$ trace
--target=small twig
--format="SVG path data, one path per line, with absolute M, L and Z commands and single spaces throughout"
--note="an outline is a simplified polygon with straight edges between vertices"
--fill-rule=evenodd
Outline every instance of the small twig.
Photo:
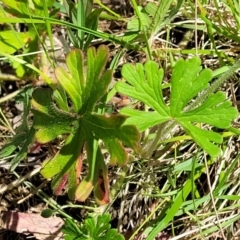
M 18 94 L 22 91 L 21 90 L 17 90 L 5 96 L 0 98 L 0 103 L 6 102 L 7 101 L 13 98 Z M 2 79 L 0 75 L 0 83 Z
M 207 181 L 209 189 L 210 195 L 212 201 L 213 207 L 217 221 L 221 234 L 224 240 L 226 240 L 226 238 L 224 234 L 218 214 L 215 204 L 216 204 L 216 202 L 213 195 L 213 192 L 211 184 L 210 175 L 208 168 L 208 164 L 207 162 L 206 155 L 204 154 L 205 170 L 206 168 Z
M 20 184 L 25 180 L 35 175 L 40 171 L 41 167 L 39 167 L 37 168 L 32 171 L 28 173 L 24 176 L 23 176 L 7 185 L 8 186 L 4 186 L 0 188 L 0 194 L 2 194 L 6 191 L 10 190 L 15 187 L 16 187 Z
M 46 185 L 49 181 L 50 180 L 46 180 L 42 183 L 32 191 L 32 192 L 22 199 L 20 199 L 17 203 L 17 204 L 21 204 L 22 203 L 31 197 L 38 192 L 39 189 L 43 189 L 41 188 Z

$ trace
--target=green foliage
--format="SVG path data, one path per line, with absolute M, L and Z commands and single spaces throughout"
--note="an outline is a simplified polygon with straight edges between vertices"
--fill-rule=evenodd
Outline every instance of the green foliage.
M 20 100 L 23 102 L 24 110 L 21 125 L 16 129 L 16 133 L 12 138 L 10 142 L 4 145 L 0 152 L 0 158 L 8 157 L 16 151 L 18 151 L 12 160 L 11 165 L 11 170 L 14 170 L 18 165 L 20 161 L 26 157 L 28 150 L 30 144 L 34 141 L 34 137 L 35 131 L 32 127 L 29 127 L 28 116 L 30 108 L 30 99 L 29 99 L 32 93 L 32 89 L 26 89 L 21 93 L 19 93 L 23 96 L 18 98 L 24 98 Z
M 98 26 L 98 21 L 100 14 L 102 11 L 102 9 L 97 9 L 93 10 L 93 0 L 86 0 L 78 1 L 78 4 L 74 4 L 72 1 L 68 0 L 64 0 L 63 4 L 64 2 L 65 9 L 72 22 L 75 26 L 77 26 L 90 29 L 96 31 Z M 83 50 L 86 50 L 91 42 L 94 36 L 90 34 L 86 34 L 83 30 L 79 29 L 76 31 L 74 31 L 70 28 L 68 28 L 68 32 L 70 39 L 74 46 L 74 47 L 79 48 Z
M 168 207 L 164 209 L 160 216 L 158 217 L 158 221 L 156 226 L 154 227 L 150 233 L 147 238 L 147 240 L 150 240 L 155 239 L 158 233 L 162 231 L 174 217 L 175 216 L 177 212 L 183 204 L 185 200 L 191 191 L 192 187 L 192 181 L 191 179 L 187 179 L 187 180 L 183 185 L 183 186 L 178 192 L 174 200 Z
M 4 31 L 0 31 L 0 47 L 2 52 L 10 54 L 16 53 L 21 50 L 21 53 L 24 54 L 30 53 L 39 50 L 39 41 L 38 36 L 41 36 L 46 30 L 46 25 L 42 24 L 38 24 L 26 23 L 26 27 L 27 31 L 23 32 L 16 32 L 12 26 L 5 27 Z M 1 7 L 0 16 L 2 20 L 11 18 L 15 17 L 20 18 L 26 18 L 32 15 L 42 16 L 46 16 L 46 12 L 43 7 L 51 8 L 54 4 L 54 0 L 46 1 L 33 0 L 30 5 L 28 0 L 19 1 L 11 0 L 3 0 L 2 3 L 5 4 Z M 30 69 L 14 61 L 11 65 L 16 69 L 16 73 L 18 77 L 23 77 Z M 35 57 L 34 55 L 32 56 L 25 56 L 24 60 L 28 62 L 33 62 Z M 44 5 L 47 4 L 47 6 Z
M 182 5 L 182 3 L 185 1 L 181 0 L 176 2 L 178 3 L 174 6 L 172 5 L 174 1 L 164 0 L 158 0 L 160 1 L 156 1 L 148 2 L 145 7 L 138 6 L 134 6 L 134 7 L 136 14 L 128 23 L 127 26 L 127 30 L 128 30 L 124 37 L 125 40 L 130 40 L 134 39 L 134 41 L 139 40 L 137 41 L 141 41 L 142 35 L 142 31 L 146 32 L 148 35 L 149 39 L 159 32 L 160 29 L 166 25 L 166 23 L 169 23 L 176 14 Z M 171 8 L 171 11 L 168 10 Z M 134 2 L 136 1 L 131 1 Z
M 90 48 L 87 53 L 87 70 L 85 70 L 83 55 L 80 50 L 74 50 L 69 53 L 66 60 L 68 71 L 61 67 L 58 67 L 55 72 L 58 80 L 61 85 L 68 94 L 72 102 L 73 106 L 70 112 L 63 111 L 56 106 L 53 101 L 51 89 L 43 89 L 39 88 L 34 91 L 32 102 L 34 118 L 33 127 L 37 131 L 35 135 L 36 139 L 39 143 L 46 143 L 64 134 L 68 134 L 64 145 L 54 158 L 44 162 L 41 172 L 45 178 L 51 178 L 55 176 L 52 186 L 56 194 L 59 192 L 63 186 L 64 182 L 68 179 L 68 192 L 70 199 L 76 199 L 83 202 L 90 194 L 93 190 L 98 203 L 102 204 L 109 201 L 109 189 L 107 169 L 98 142 L 100 138 L 111 155 L 110 164 L 116 164 L 123 165 L 127 159 L 127 154 L 124 148 L 125 145 L 136 149 L 139 138 L 139 134 L 135 126 L 123 125 L 127 117 L 120 115 L 104 115 L 96 113 L 97 105 L 106 93 L 112 77 L 112 72 L 108 70 L 104 72 L 108 55 L 108 49 L 101 45 L 96 52 L 94 48 Z M 81 171 L 82 161 L 82 153 L 85 146 L 87 152 L 88 168 L 88 174 L 79 184 L 79 175 Z
M 149 216 L 139 228 L 139 232 L 144 229 L 148 239 L 153 239 L 164 230 L 168 231 L 171 223 L 173 236 L 178 226 L 173 220 L 177 217 L 189 215 L 197 235 L 207 236 L 236 222 L 240 216 L 217 224 L 215 220 L 213 225 L 204 230 L 205 226 L 200 223 L 197 229 L 195 223 L 200 217 L 206 222 L 205 216 L 199 215 L 197 211 L 206 205 L 210 209 L 206 215 L 211 218 L 218 212 L 231 211 L 238 208 L 238 202 L 239 198 L 237 190 L 232 191 L 231 186 L 235 184 L 235 172 L 239 159 L 221 159 L 221 166 L 217 162 L 220 151 L 219 143 L 224 152 L 223 137 L 230 136 L 233 132 L 239 136 L 239 130 L 231 127 L 231 121 L 237 117 L 238 112 L 226 98 L 224 92 L 216 92 L 219 87 L 238 68 L 239 62 L 235 63 L 232 68 L 211 85 L 212 73 L 209 69 L 202 70 L 200 59 L 195 57 L 189 60 L 180 59 L 173 68 L 171 82 L 162 86 L 164 72 L 155 61 L 147 61 L 144 65 L 139 63 L 135 65 L 125 64 L 122 69 L 122 75 L 126 82 L 120 81 L 109 93 L 109 85 L 112 79 L 112 71 L 106 69 L 109 50 L 104 46 L 88 49 L 94 36 L 121 45 L 121 51 L 117 52 L 110 66 L 117 66 L 125 48 L 137 50 L 145 43 L 147 47 L 147 59 L 154 59 L 153 51 L 157 49 L 150 48 L 157 33 L 172 20 L 185 0 L 175 1 L 160 0 L 147 2 L 143 7 L 138 5 L 141 1 L 131 0 L 135 15 L 130 19 L 120 18 L 128 24 L 124 37 L 97 31 L 99 18 L 106 9 L 100 1 L 84 0 L 74 2 L 70 0 L 56 1 L 27 0 L 13 1 L 2 0 L 0 16 L 4 28 L 0 35 L 0 46 L 4 56 L 9 58 L 19 77 L 25 76 L 28 68 L 34 69 L 36 63 L 32 57 L 17 58 L 16 54 L 20 53 L 27 54 L 38 50 L 41 42 L 44 50 L 45 41 L 48 37 L 53 48 L 51 25 L 54 24 L 66 27 L 71 42 L 75 48 L 66 57 L 66 67 L 56 67 L 55 74 L 58 84 L 53 85 L 51 80 L 45 82 L 52 88 L 36 88 L 32 95 L 32 110 L 28 94 L 24 99 L 24 111 L 22 124 L 16 131 L 16 135 L 0 150 L 0 159 L 15 153 L 10 171 L 15 169 L 21 160 L 26 158 L 30 145 L 37 142 L 37 146 L 61 139 L 60 150 L 51 158 L 44 161 L 41 172 L 45 178 L 53 178 L 51 185 L 56 196 L 67 189 L 70 200 L 84 201 L 93 193 L 98 204 L 110 203 L 110 195 L 107 164 L 124 166 L 114 187 L 111 196 L 120 191 L 125 183 L 135 182 L 135 177 L 143 179 L 150 168 L 149 178 L 151 182 L 144 183 L 147 193 L 155 198 L 161 197 L 163 201 L 156 201 Z M 240 22 L 238 1 L 222 1 L 224 9 L 217 7 L 215 16 L 209 21 L 208 13 L 204 8 L 208 1 L 198 2 L 197 10 L 206 24 L 208 36 L 216 52 L 220 51 L 215 42 L 215 35 L 220 34 L 239 43 L 238 31 Z M 81 224 L 67 218 L 62 230 L 66 239 L 125 239 L 109 224 L 111 215 L 105 214 L 97 217 L 90 217 Z M 203 164 L 202 150 L 196 149 L 201 154 L 187 160 L 180 158 L 178 150 L 182 151 L 182 146 L 175 148 L 175 158 L 172 164 L 167 164 L 155 171 L 155 163 L 149 162 L 145 159 L 156 159 L 164 152 L 163 156 L 172 157 L 169 142 L 190 138 L 211 156 Z M 117 114 L 106 114 L 106 99 L 115 94 L 116 90 L 121 93 L 144 103 L 144 111 L 133 109 L 129 106 L 124 108 Z M 208 174 L 207 167 L 214 165 L 218 170 L 214 180 L 210 194 L 199 191 L 198 181 L 204 174 Z M 127 175 L 129 165 L 125 164 L 128 158 L 126 146 L 138 151 L 139 131 L 143 132 L 141 145 L 143 150 L 134 156 L 139 160 L 133 167 L 138 170 Z M 205 25 L 196 25 L 177 22 L 167 26 L 168 31 L 173 26 L 205 31 Z M 170 34 L 166 31 L 166 48 L 160 50 L 171 54 L 170 58 L 177 52 L 182 54 L 193 53 L 194 49 L 184 51 L 168 48 Z M 165 139 L 177 124 L 185 131 L 186 135 Z M 46 209 L 40 214 L 44 217 L 50 217 L 56 212 L 63 213 L 59 205 L 54 210 Z M 25 23 L 26 32 L 16 32 L 13 26 L 5 23 Z M 53 17 L 59 10 L 67 16 L 67 22 Z M 193 12 L 182 10 L 184 18 L 190 19 Z M 161 186 L 145 186 L 157 182 L 161 173 Z M 215 53 L 212 49 L 204 50 L 200 48 L 198 53 Z M 225 17 L 225 9 L 233 15 L 231 19 Z M 42 76 L 44 75 L 36 66 L 34 70 Z M 69 46 L 65 43 L 65 52 L 69 52 Z M 81 177 L 83 161 L 85 175 Z M 101 8 L 94 9 L 94 4 L 98 3 Z M 156 142 L 145 151 L 151 142 Z M 109 156 L 109 162 L 105 162 L 106 156 Z M 212 212 L 211 202 L 215 204 Z M 33 124 L 29 118 L 33 116 Z M 156 217 L 152 222 L 153 213 Z
M 102 240 L 122 240 L 125 238 L 120 234 L 118 233 L 116 229 L 111 229 L 111 226 L 109 222 L 110 222 L 111 218 L 109 214 L 103 214 L 105 215 L 100 215 L 96 218 L 92 217 L 87 218 L 84 222 L 80 227 L 74 223 L 74 222 L 69 219 L 66 219 L 65 224 L 62 229 L 62 231 L 64 234 L 64 239 L 67 240 L 80 239 L 85 240 L 83 239 Z
M 223 0 L 222 3 L 227 10 L 229 11 L 231 16 L 232 16 L 232 20 L 228 22 L 228 18 L 225 17 L 225 14 L 223 14 L 221 8 L 217 5 L 216 12 L 216 13 L 213 20 L 211 21 L 209 20 L 208 15 L 208 11 L 201 6 L 199 15 L 201 18 L 206 24 L 208 33 L 212 42 L 215 45 L 213 34 L 214 33 L 216 32 L 221 35 L 238 43 L 240 42 L 238 35 L 238 30 L 240 26 L 240 21 L 239 12 L 240 8 L 239 7 L 239 3 L 236 1 L 227 1 Z
M 224 92 L 219 92 L 210 94 L 203 104 L 189 111 L 185 111 L 185 108 L 191 100 L 199 94 L 203 90 L 208 87 L 208 83 L 212 77 L 211 70 L 207 69 L 202 70 L 200 58 L 195 57 L 189 60 L 180 59 L 176 64 L 172 73 L 170 102 L 168 106 L 165 102 L 161 88 L 163 76 L 163 70 L 158 68 L 157 62 L 147 61 L 144 66 L 138 62 L 135 66 L 128 64 L 124 65 L 122 69 L 122 74 L 129 84 L 122 82 L 118 82 L 116 88 L 119 92 L 136 99 L 140 100 L 154 110 L 150 112 L 144 112 L 128 108 L 121 109 L 121 113 L 130 116 L 125 124 L 132 124 L 136 126 L 142 131 L 159 124 L 170 121 L 175 121 L 183 127 L 186 132 L 193 138 L 196 143 L 212 156 L 218 156 L 220 150 L 214 143 L 222 143 L 223 140 L 221 135 L 211 130 L 202 129 L 197 123 L 209 124 L 216 127 L 224 129 L 230 127 L 231 121 L 237 117 L 238 112 L 226 98 Z

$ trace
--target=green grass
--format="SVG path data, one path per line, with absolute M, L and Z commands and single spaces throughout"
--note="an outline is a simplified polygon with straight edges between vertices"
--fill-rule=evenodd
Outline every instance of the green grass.
M 218 239 L 238 239 L 240 235 L 238 231 L 240 196 L 239 189 L 239 156 L 238 152 L 239 126 L 237 114 L 239 83 L 235 73 L 240 65 L 238 58 L 239 44 L 240 7 L 238 1 L 219 0 L 177 1 L 130 1 L 131 7 L 129 15 L 124 15 L 124 11 L 117 12 L 112 5 L 104 4 L 100 1 L 85 1 L 75 6 L 69 1 L 59 2 L 43 1 L 39 9 L 34 0 L 31 6 L 23 3 L 20 8 L 14 1 L 0 1 L 0 22 L 4 23 L 0 36 L 0 53 L 2 66 L 9 64 L 12 68 L 11 73 L 0 73 L 0 148 L 0 162 L 11 176 L 10 165 L 15 176 L 12 180 L 13 187 L 3 188 L 3 197 L 18 187 L 24 187 L 47 204 L 48 208 L 65 219 L 74 219 L 83 224 L 83 232 L 87 229 L 80 217 L 70 213 L 81 209 L 92 215 L 95 220 L 104 213 L 114 214 L 112 209 L 118 210 L 117 219 L 113 226 L 122 234 L 126 229 L 125 219 L 127 215 L 131 233 L 130 240 L 144 234 L 148 240 L 166 234 L 173 239 Z M 29 169 L 25 161 L 33 148 L 36 140 L 44 145 L 45 151 L 49 151 L 49 157 L 62 166 L 52 184 L 53 189 L 66 192 L 67 186 L 62 186 L 61 178 L 70 173 L 69 185 L 71 189 L 70 200 L 60 203 L 58 198 L 45 188 L 38 189 L 29 177 L 32 173 L 44 183 L 42 175 L 53 177 L 53 173 L 45 167 L 40 172 Z M 25 104 L 23 125 L 15 130 L 9 113 L 16 100 Z M 75 192 L 76 179 L 74 165 L 69 170 L 67 156 L 74 156 L 71 164 L 75 164 L 77 158 L 83 160 L 83 167 L 79 166 L 84 185 Z M 68 131 L 64 132 L 55 120 L 56 127 L 52 133 L 45 120 L 53 114 L 58 119 L 68 116 L 61 124 L 71 122 Z M 56 42 L 60 41 L 70 74 L 65 71 L 66 67 L 54 69 L 61 64 L 54 51 Z M 129 132 L 129 139 L 125 138 L 127 124 L 134 125 L 139 130 L 140 140 L 136 148 L 137 133 Z M 114 22 L 122 26 L 121 30 L 104 31 L 101 24 Z M 37 96 L 40 91 L 43 97 L 47 86 L 52 89 L 49 103 Z M 101 74 L 106 69 L 114 75 L 113 81 L 108 85 L 109 76 L 103 79 Z M 107 46 L 109 51 L 99 48 L 102 54 L 94 54 L 93 46 L 97 47 L 102 44 Z M 15 82 L 17 87 L 12 92 L 7 89 L 7 80 Z M 201 76 L 209 71 L 201 72 L 200 67 L 212 69 L 212 77 Z M 61 29 L 64 37 L 56 39 L 53 31 Z M 33 93 L 28 88 L 35 89 L 40 81 L 44 88 Z M 201 117 L 195 110 L 205 102 Z M 39 133 L 41 128 L 55 137 L 44 136 Z M 62 150 L 56 156 L 56 151 L 74 143 L 73 148 L 67 147 L 68 151 Z M 20 32 L 18 23 L 25 24 L 25 32 Z M 97 87 L 99 78 L 103 80 L 104 87 Z M 190 124 L 183 117 L 189 112 Z M 195 57 L 201 57 L 201 63 L 194 61 Z M 77 48 L 82 51 L 70 52 L 71 48 Z M 94 99 L 97 94 L 101 94 L 101 99 Z M 85 121 L 83 131 L 81 127 L 81 121 Z M 90 195 L 92 190 L 97 201 Z M 105 184 L 103 189 L 99 179 Z M 191 97 L 191 91 L 197 91 Z M 71 126 L 78 126 L 72 131 Z M 86 200 L 75 202 L 75 199 Z M 220 111 L 214 112 L 218 106 Z M 99 206 L 97 202 L 106 204 Z M 193 83 L 198 78 L 198 84 Z M 100 68 L 106 64 L 105 69 Z M 56 75 L 49 73 L 55 71 Z

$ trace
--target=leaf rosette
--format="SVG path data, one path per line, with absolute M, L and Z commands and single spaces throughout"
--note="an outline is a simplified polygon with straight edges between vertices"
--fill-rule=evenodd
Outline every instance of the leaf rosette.
M 98 203 L 103 204 L 109 201 L 109 192 L 107 168 L 101 150 L 100 142 L 103 142 L 110 154 L 110 164 L 116 164 L 123 165 L 127 160 L 128 155 L 125 150 L 125 146 L 136 148 L 139 140 L 139 133 L 136 127 L 124 124 L 127 117 L 122 115 L 107 115 L 96 113 L 96 110 L 101 99 L 106 93 L 112 78 L 112 71 L 108 70 L 104 71 L 108 56 L 108 49 L 104 46 L 100 46 L 96 52 L 96 48 L 88 48 L 86 67 L 82 52 L 76 49 L 71 51 L 67 57 L 66 62 L 68 70 L 61 67 L 56 68 L 55 73 L 58 80 L 61 86 L 67 93 L 74 107 L 68 111 L 64 111 L 56 106 L 53 100 L 52 89 L 36 89 L 33 93 L 33 98 L 32 102 L 34 117 L 33 127 L 37 130 L 35 137 L 39 143 L 46 143 L 54 139 L 63 134 L 67 135 L 64 145 L 54 157 L 45 161 L 42 168 L 41 173 L 45 178 L 53 178 L 52 185 L 55 193 L 60 193 L 67 179 L 68 182 L 68 194 L 71 199 L 75 199 L 83 202 L 93 191 Z M 88 165 L 87 175 L 80 183 L 80 177 L 82 166 L 84 148 L 86 149 Z

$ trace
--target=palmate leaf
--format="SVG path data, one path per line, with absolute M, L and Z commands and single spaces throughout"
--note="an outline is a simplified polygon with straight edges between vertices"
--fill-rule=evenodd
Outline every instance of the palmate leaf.
M 66 219 L 65 224 L 62 229 L 62 231 L 64 234 L 64 239 L 87 239 L 102 240 L 100 239 L 106 240 L 104 239 L 111 240 L 122 240 L 125 238 L 119 233 L 118 233 L 116 229 L 111 228 L 111 224 L 109 223 L 112 217 L 108 214 L 104 214 L 96 217 L 90 216 L 84 221 L 82 225 L 79 226 L 77 225 L 69 219 Z
M 111 81 L 112 73 L 110 70 L 103 72 L 106 65 L 108 54 L 108 49 L 102 45 L 97 51 L 95 48 L 90 48 L 87 53 L 87 69 L 84 65 L 83 53 L 79 50 L 74 50 L 70 52 L 66 59 L 68 70 L 59 67 L 55 70 L 56 76 L 59 82 L 68 94 L 73 104 L 73 112 L 67 112 L 57 108 L 53 101 L 51 89 L 36 89 L 33 93 L 32 103 L 34 116 L 33 127 L 37 131 L 35 136 L 38 142 L 45 143 L 50 141 L 62 134 L 67 134 L 64 145 L 54 157 L 45 161 L 42 168 L 41 173 L 45 178 L 54 178 L 52 182 L 52 187 L 55 193 L 61 192 L 68 179 L 68 194 L 70 199 L 75 199 L 84 202 L 93 190 L 97 203 L 103 204 L 109 201 L 109 189 L 107 168 L 97 140 L 102 140 L 111 155 L 110 164 L 116 164 L 123 165 L 127 159 L 127 154 L 124 148 L 125 145 L 132 148 L 136 148 L 140 137 L 137 128 L 133 126 L 123 125 L 127 117 L 119 115 L 101 115 L 94 112 L 95 106 L 106 93 L 108 86 Z M 82 161 L 82 156 L 85 148 L 87 152 L 88 169 L 86 177 L 79 183 Z
M 88 235 L 89 239 L 94 239 L 98 240 L 105 239 L 112 240 L 110 239 L 120 240 L 124 239 L 123 235 L 119 234 L 116 229 L 111 229 L 111 224 L 109 223 L 111 219 L 111 216 L 108 214 L 102 214 L 104 215 L 100 215 L 94 218 L 92 217 L 87 218 L 84 222 L 83 227 L 82 225 L 81 231 Z
M 72 131 L 72 126 L 73 122 L 77 119 L 76 115 L 62 111 L 56 107 L 52 100 L 52 89 L 44 89 L 38 88 L 33 92 L 33 96 L 32 105 L 34 108 L 32 111 L 35 117 L 33 123 L 35 129 L 38 129 L 36 136 L 37 141 L 41 143 L 46 143 L 54 139 L 58 136 L 62 134 L 69 133 Z
M 210 69 L 206 69 L 202 70 L 200 58 L 195 57 L 189 60 L 180 59 L 176 64 L 172 73 L 171 85 L 170 102 L 169 107 L 164 101 L 161 87 L 163 76 L 163 70 L 158 68 L 157 62 L 147 61 L 144 66 L 138 62 L 135 66 L 128 64 L 124 65 L 122 69 L 122 74 L 128 83 L 118 82 L 116 86 L 117 91 L 143 102 L 156 111 L 148 112 L 143 112 L 128 108 L 123 108 L 120 113 L 130 116 L 124 124 L 134 124 L 142 131 L 155 125 L 172 120 L 176 120 L 194 140 L 199 145 L 212 156 L 218 156 L 220 149 L 213 143 L 221 143 L 222 139 L 221 135 L 210 130 L 204 130 L 196 126 L 196 123 L 205 123 L 220 128 L 229 128 L 232 120 L 237 117 L 238 113 L 237 109 L 233 107 L 230 101 L 226 100 L 224 93 L 220 92 L 211 95 L 204 101 L 202 105 L 192 110 L 186 112 L 184 109 L 193 98 L 197 96 L 199 92 L 207 88 L 209 82 L 212 78 L 212 73 Z

